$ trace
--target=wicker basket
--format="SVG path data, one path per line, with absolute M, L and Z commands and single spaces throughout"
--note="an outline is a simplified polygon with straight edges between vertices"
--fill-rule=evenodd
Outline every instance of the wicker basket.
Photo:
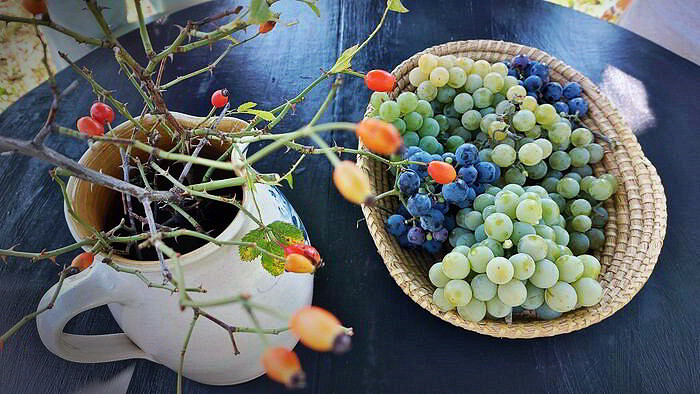
M 605 227 L 605 246 L 597 255 L 602 265 L 600 280 L 604 290 L 602 302 L 594 307 L 577 309 L 551 321 L 530 320 L 514 321 L 511 325 L 501 321 L 486 320 L 476 323 L 463 320 L 455 311 L 441 312 L 432 302 L 434 287 L 429 281 L 428 270 L 437 259 L 427 253 L 402 249 L 394 238 L 386 231 L 385 224 L 388 215 L 380 206 L 394 212 L 399 203 L 395 197 L 381 200 L 378 207 L 363 206 L 363 211 L 371 234 L 390 274 L 404 292 L 422 307 L 444 320 L 468 330 L 496 337 L 517 338 L 531 338 L 551 336 L 575 331 L 596 323 L 612 315 L 630 301 L 650 277 L 660 252 L 665 234 L 667 218 L 666 197 L 655 168 L 644 155 L 635 137 L 608 100 L 592 82 L 576 70 L 541 50 L 507 42 L 484 40 L 472 40 L 447 43 L 429 48 L 414 55 L 392 70 L 397 79 L 397 87 L 389 94 L 394 98 L 404 90 L 414 91 L 408 80 L 409 71 L 417 66 L 419 56 L 424 53 L 463 56 L 494 62 L 512 58 L 515 54 L 526 54 L 532 59 L 549 64 L 551 80 L 560 82 L 575 81 L 579 82 L 589 103 L 589 112 L 583 123 L 589 127 L 615 139 L 619 143 L 614 153 L 606 148 L 604 159 L 594 167 L 595 174 L 610 172 L 618 178 L 620 186 L 614 198 L 604 204 L 611 217 Z M 380 193 L 394 186 L 394 178 L 383 163 L 360 156 L 357 164 L 369 175 L 374 191 Z

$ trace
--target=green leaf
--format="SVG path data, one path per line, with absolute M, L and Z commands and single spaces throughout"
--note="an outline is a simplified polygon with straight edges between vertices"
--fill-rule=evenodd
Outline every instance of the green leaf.
M 286 245 L 304 243 L 305 239 L 302 231 L 297 227 L 292 224 L 280 221 L 276 221 L 267 225 L 271 230 L 277 239 Z
M 318 7 L 316 5 L 317 0 L 297 0 L 308 5 L 316 15 L 318 17 L 320 17 L 320 11 Z
M 335 64 L 329 72 L 332 73 L 338 73 L 350 68 L 351 66 L 351 61 L 358 49 L 358 45 L 357 44 L 349 48 L 344 51 L 337 60 Z
M 260 250 L 257 247 L 241 245 L 239 248 L 239 253 L 243 261 L 252 261 L 261 254 Z M 258 244 L 264 240 L 264 236 L 265 232 L 262 228 L 258 228 L 251 231 L 242 237 L 241 241 L 253 243 Z
M 269 6 L 266 0 L 251 0 L 250 7 L 250 14 L 248 19 L 249 23 L 254 24 L 260 24 L 266 22 L 270 17 L 270 13 Z
M 410 11 L 401 3 L 401 0 L 388 0 L 388 4 L 389 10 L 401 13 L 405 13 Z
M 244 112 L 252 114 L 258 116 L 267 121 L 272 121 L 276 118 L 274 114 L 270 112 L 262 110 L 259 110 L 249 109 L 245 111 Z
M 294 185 L 294 182 L 293 177 L 291 172 L 290 172 L 281 179 L 281 181 L 284 180 L 288 181 L 289 187 L 293 189 Z
M 238 106 L 237 111 L 240 112 L 244 112 L 248 110 L 257 106 L 257 103 L 251 102 L 247 102 Z
M 275 258 L 267 254 L 262 254 L 261 264 L 264 269 L 274 276 L 278 276 L 284 272 L 284 261 L 282 257 L 284 253 L 283 249 L 276 243 L 272 241 L 264 240 L 259 243 L 260 247 L 280 258 Z

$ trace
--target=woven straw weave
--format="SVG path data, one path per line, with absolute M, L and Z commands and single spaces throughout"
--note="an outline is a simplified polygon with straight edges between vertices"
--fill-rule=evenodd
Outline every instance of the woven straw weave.
M 602 265 L 600 280 L 604 290 L 602 301 L 597 306 L 577 309 L 551 321 L 532 320 L 515 318 L 512 324 L 488 319 L 478 323 L 463 320 L 455 311 L 443 313 L 432 303 L 432 294 L 435 288 L 429 281 L 428 270 L 439 259 L 424 252 L 404 250 L 386 230 L 385 223 L 389 213 L 381 208 L 394 212 L 399 203 L 397 198 L 382 199 L 376 207 L 362 206 L 369 230 L 389 272 L 403 291 L 422 307 L 444 320 L 468 330 L 496 337 L 517 338 L 530 338 L 552 336 L 579 330 L 609 317 L 632 299 L 650 277 L 660 252 L 665 234 L 667 218 L 666 197 L 655 168 L 644 155 L 636 138 L 625 124 L 616 110 L 592 82 L 570 66 L 538 49 L 507 42 L 484 40 L 472 40 L 445 43 L 413 55 L 392 70 L 397 79 L 397 86 L 390 96 L 394 99 L 401 91 L 414 91 L 408 80 L 409 71 L 417 66 L 418 58 L 423 54 L 467 56 L 475 60 L 482 59 L 493 62 L 512 58 L 515 54 L 527 54 L 528 58 L 549 64 L 551 80 L 561 82 L 578 81 L 584 89 L 584 97 L 589 101 L 589 112 L 583 123 L 592 130 L 597 130 L 617 141 L 617 148 L 613 153 L 603 141 L 606 152 L 603 160 L 595 165 L 594 170 L 597 175 L 607 172 L 616 175 L 620 185 L 614 197 L 604 204 L 610 216 L 604 230 L 606 238 L 603 250 L 596 254 Z M 387 191 L 394 185 L 394 178 L 384 164 L 360 155 L 357 165 L 368 174 L 375 193 Z

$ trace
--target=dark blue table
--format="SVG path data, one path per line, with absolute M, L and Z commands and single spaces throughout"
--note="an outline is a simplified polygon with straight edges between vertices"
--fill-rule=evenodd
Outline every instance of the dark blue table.
M 657 168 L 667 192 L 669 213 L 668 235 L 657 266 L 647 285 L 624 309 L 602 322 L 578 332 L 552 338 L 529 340 L 503 340 L 483 336 L 451 326 L 429 314 L 405 296 L 388 274 L 365 227 L 355 222 L 363 217 L 359 208 L 344 201 L 331 184 L 329 163 L 318 156 L 307 161 L 296 178 L 295 189 L 285 191 L 306 224 L 313 241 L 330 264 L 317 274 L 314 303 L 327 308 L 356 330 L 352 352 L 339 357 L 296 348 L 309 377 L 308 392 L 667 392 L 686 393 L 700 390 L 700 314 L 697 299 L 700 272 L 696 250 L 700 237 L 697 227 L 700 154 L 700 108 L 696 95 L 700 80 L 700 67 L 626 30 L 564 8 L 533 0 L 467 1 L 404 1 L 411 13 L 391 16 L 374 41 L 352 62 L 355 69 L 391 68 L 422 48 L 449 41 L 482 38 L 508 40 L 543 49 L 583 72 L 609 92 L 634 130 L 647 156 Z M 235 104 L 246 98 L 268 108 L 297 93 L 318 75 L 319 68 L 329 68 L 342 50 L 364 39 L 379 20 L 384 1 L 321 1 L 321 20 L 301 3 L 287 1 L 276 4 L 285 21 L 300 20 L 293 28 L 281 24 L 268 35 L 234 51 L 220 63 L 213 76 L 198 77 L 172 88 L 166 96 L 170 109 L 202 116 L 209 110 L 209 96 L 215 88 L 229 87 Z M 32 323 L 12 338 L 0 356 L 0 393 L 63 393 L 106 380 L 135 364 L 129 393 L 174 392 L 176 373 L 147 361 L 130 361 L 91 365 L 71 364 L 52 355 L 43 347 Z M 54 248 L 73 241 L 64 223 L 60 195 L 46 173 L 50 166 L 22 157 L 0 158 L 0 213 L 0 247 L 21 243 L 22 249 Z M 57 266 L 13 260 L 0 266 L 0 331 L 4 331 L 23 315 L 33 310 L 44 291 L 56 280 Z M 28 138 L 41 126 L 51 101 L 46 84 L 30 92 L 0 116 L 0 134 Z M 142 101 L 105 50 L 97 50 L 78 62 L 94 70 L 94 76 L 138 113 Z M 347 80 L 323 120 L 361 120 L 369 94 L 360 80 Z M 218 1 L 197 6 L 171 16 L 165 24 L 148 27 L 156 49 L 173 39 L 177 32 L 173 25 L 200 18 L 232 5 L 230 1 Z M 222 44 L 179 57 L 165 70 L 165 81 L 208 64 L 222 51 Z M 107 333 L 119 330 L 105 308 L 77 316 L 67 330 L 77 333 Z M 57 122 L 68 125 L 86 113 L 94 97 L 82 79 L 79 87 L 62 106 Z M 308 97 L 279 128 L 293 130 L 308 121 L 326 94 L 329 82 Z M 283 390 L 264 377 L 239 386 L 220 388 L 185 382 L 187 392 L 266 392 Z M 87 147 L 71 139 L 52 136 L 48 144 L 77 159 Z M 258 164 L 262 171 L 284 171 L 296 157 L 280 153 Z M 132 32 L 120 40 L 143 60 L 138 32 Z M 356 141 L 345 132 L 325 136 L 341 145 L 356 146 Z M 57 76 L 63 87 L 77 77 L 68 69 Z

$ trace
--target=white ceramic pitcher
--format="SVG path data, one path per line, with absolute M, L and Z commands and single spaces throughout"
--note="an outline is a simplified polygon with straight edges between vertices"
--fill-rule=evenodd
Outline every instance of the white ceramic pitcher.
M 138 358 L 148 359 L 177 371 L 181 348 L 193 315 L 191 310 L 181 311 L 178 304 L 179 296 L 163 289 L 149 288 L 134 275 L 118 272 L 101 262 L 103 256 L 97 255 L 91 268 L 66 279 L 54 307 L 37 317 L 37 327 L 42 341 L 49 350 L 60 357 L 74 362 L 93 363 Z M 285 273 L 275 278 L 263 269 L 259 261 L 242 262 L 235 246 L 219 246 L 209 243 L 194 251 L 183 255 L 180 259 L 188 287 L 204 286 L 208 293 L 189 293 L 194 300 L 214 299 L 248 292 L 254 301 L 288 314 L 312 302 L 313 275 Z M 184 377 L 207 384 L 222 385 L 242 383 L 264 374 L 259 358 L 264 348 L 259 335 L 252 333 L 234 333 L 235 339 L 241 354 L 235 355 L 230 337 L 226 331 L 205 318 L 199 317 L 193 332 L 185 358 Z M 110 190 L 71 178 L 67 190 L 76 212 L 95 227 L 102 228 L 108 200 L 119 196 Z M 81 312 L 106 304 L 124 333 L 103 335 L 75 335 L 63 333 L 63 328 L 70 319 Z M 305 232 L 299 217 L 278 189 L 264 185 L 256 185 L 255 195 L 265 223 L 280 220 L 295 224 Z M 81 158 L 80 163 L 119 177 L 119 151 L 113 144 L 95 143 Z M 255 325 L 239 304 L 204 309 L 229 325 L 251 327 Z M 216 239 L 237 240 L 256 227 L 256 223 L 239 211 L 234 220 Z M 113 261 L 122 266 L 142 270 L 151 282 L 159 283 L 162 279 L 158 262 L 141 262 L 115 257 Z M 292 348 L 298 341 L 290 332 L 267 336 L 270 345 Z M 286 321 L 258 312 L 256 316 L 264 328 L 286 327 Z M 66 212 L 67 225 L 76 240 L 84 239 L 89 234 Z M 246 122 L 226 117 L 220 126 L 219 130 L 236 130 L 245 127 Z M 251 191 L 243 187 L 242 205 L 250 212 L 255 212 Z M 202 119 L 181 114 L 173 113 L 183 125 L 193 126 Z M 125 123 L 115 129 L 114 135 L 130 135 L 131 125 Z M 55 291 L 52 287 L 42 298 L 39 309 L 47 304 Z M 142 123 L 153 124 L 153 118 L 143 117 Z

